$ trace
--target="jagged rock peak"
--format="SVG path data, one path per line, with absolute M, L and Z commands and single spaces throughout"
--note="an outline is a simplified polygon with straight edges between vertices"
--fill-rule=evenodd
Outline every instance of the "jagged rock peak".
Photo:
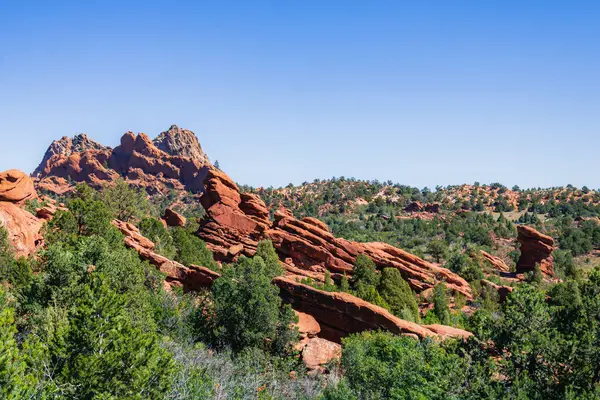
M 83 152 L 89 150 L 110 150 L 110 147 L 105 146 L 89 138 L 84 132 L 71 138 L 64 136 L 59 140 L 53 141 L 47 150 L 41 162 L 31 176 L 37 177 L 41 175 L 48 161 L 53 156 L 57 154 L 68 156 L 74 153 Z
M 180 128 L 173 124 L 167 131 L 161 133 L 153 142 L 156 147 L 165 152 L 171 155 L 188 157 L 199 162 L 204 165 L 210 164 L 209 158 L 204 152 L 195 134 L 189 130 Z

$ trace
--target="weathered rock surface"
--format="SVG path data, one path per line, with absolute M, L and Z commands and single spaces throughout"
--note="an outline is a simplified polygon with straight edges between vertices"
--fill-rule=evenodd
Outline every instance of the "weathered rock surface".
M 421 325 L 425 328 L 430 330 L 438 335 L 443 339 L 450 338 L 458 338 L 467 339 L 473 336 L 472 333 L 461 329 L 449 326 L 437 324 L 433 324 L 429 325 Z
M 178 213 L 171 208 L 167 208 L 165 211 L 163 218 L 167 225 L 173 227 L 181 227 L 185 226 L 187 221 L 185 217 L 182 215 Z
M 323 366 L 334 360 L 341 358 L 342 349 L 341 345 L 322 338 L 314 337 L 307 340 L 301 352 L 301 356 L 304 363 L 309 370 L 322 371 Z
M 233 261 L 240 255 L 252 256 L 256 251 L 256 247 L 259 241 L 265 238 L 264 233 L 271 224 L 268 210 L 262 201 L 255 195 L 240 192 L 236 184 L 223 172 L 212 167 L 207 170 L 206 178 L 204 182 L 205 192 L 201 199 L 201 203 L 206 211 L 206 217 L 202 221 L 198 234 L 212 251 L 218 261 Z
M 519 241 L 521 254 L 516 267 L 516 273 L 523 273 L 535 270 L 535 266 L 539 264 L 542 273 L 549 277 L 554 277 L 553 261 L 552 252 L 554 248 L 554 240 L 549 236 L 543 234 L 528 226 L 521 225 L 517 225 L 517 229 L 518 235 L 517 240 Z
M 202 191 L 206 165 L 208 161 L 193 133 L 173 126 L 168 131 L 164 132 L 153 142 L 143 133 L 136 135 L 131 132 L 126 133 L 121 139 L 121 144 L 114 149 L 100 145 L 81 134 L 72 139 L 66 138 L 53 142 L 33 175 L 37 178 L 39 187 L 47 191 L 62 192 L 66 191 L 64 183 L 68 181 L 85 182 L 96 188 L 122 177 L 132 184 L 144 188 L 150 193 L 166 193 L 172 189 L 191 191 L 198 194 Z M 57 178 L 64 181 L 57 182 Z
M 294 311 L 298 318 L 298 322 L 296 325 L 300 334 L 302 339 L 307 338 L 312 338 L 318 335 L 321 330 L 320 326 L 316 319 L 310 315 L 299 311 Z
M 503 272 L 510 272 L 510 269 L 503 260 L 498 257 L 494 256 L 490 254 L 485 251 L 481 250 L 481 256 L 482 254 L 484 260 L 490 264 L 494 269 Z
M 404 209 L 405 212 L 410 212 L 408 213 L 417 212 L 421 212 L 423 209 L 423 205 L 419 202 L 415 201 L 406 206 Z
M 18 170 L 13 169 L 0 173 L 0 201 L 15 203 L 23 203 L 26 201 L 37 197 L 34 187 L 32 179 L 24 173 Z
M 66 136 L 58 140 L 53 141 L 46 152 L 40 164 L 32 174 L 32 176 L 37 177 L 44 174 L 44 170 L 50 166 L 50 160 L 57 155 L 61 155 L 67 157 L 75 153 L 82 153 L 89 150 L 102 151 L 110 150 L 110 148 L 102 145 L 88 138 L 87 134 L 80 134 L 73 137 L 72 139 Z
M 413 334 L 420 338 L 441 336 L 432 330 L 412 322 L 403 320 L 395 316 L 386 310 L 347 293 L 327 292 L 297 282 L 295 278 L 291 276 L 277 277 L 272 281 L 280 288 L 280 295 L 286 302 L 290 303 L 295 310 L 312 315 L 319 322 L 321 329 L 320 337 L 336 342 L 349 334 L 370 330 L 382 329 L 398 334 Z M 470 335 L 470 333 L 462 330 L 451 331 L 447 329 L 444 333 L 445 336 L 461 337 Z
M 207 165 L 211 162 L 208 157 L 204 152 L 195 134 L 191 130 L 182 129 L 175 125 L 172 125 L 167 131 L 160 133 L 158 137 L 153 142 L 156 147 L 161 150 L 172 156 L 180 156 L 187 157 L 198 162 L 203 165 Z

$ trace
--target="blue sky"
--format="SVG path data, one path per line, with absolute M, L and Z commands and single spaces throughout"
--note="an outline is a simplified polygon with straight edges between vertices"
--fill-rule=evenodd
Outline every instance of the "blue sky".
M 600 136 L 600 2 L 566 1 L 238 1 L 114 1 L 92 2 L 0 0 L 0 169 L 17 168 L 32 172 L 51 140 L 84 132 L 101 143 L 115 146 L 124 131 L 145 132 L 153 137 L 173 124 L 195 131 L 208 155 L 237 181 L 257 186 L 276 186 L 338 176 L 395 181 L 420 187 L 452 184 L 495 181 L 523 187 L 565 185 L 600 187 L 596 166 Z

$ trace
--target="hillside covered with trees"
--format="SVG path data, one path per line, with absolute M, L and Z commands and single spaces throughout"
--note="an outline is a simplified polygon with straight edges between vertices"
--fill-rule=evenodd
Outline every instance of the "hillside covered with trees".
M 222 170 L 210 164 L 198 145 L 183 155 L 174 138 L 189 133 L 173 128 L 152 141 L 143 135 L 126 134 L 115 150 L 79 139 L 54 146 L 70 152 L 49 153 L 34 180 L 15 170 L 0 173 L 0 394 L 7 399 L 579 399 L 597 399 L 600 395 L 600 276 L 595 254 L 600 247 L 598 193 L 584 188 L 508 189 L 498 184 L 419 189 L 393 184 L 340 178 L 277 189 L 238 186 Z

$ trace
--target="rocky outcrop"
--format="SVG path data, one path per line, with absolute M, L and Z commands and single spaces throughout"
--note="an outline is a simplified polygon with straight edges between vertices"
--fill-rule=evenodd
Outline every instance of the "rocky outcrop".
M 210 287 L 212 284 L 220 275 L 216 272 L 202 266 L 191 265 L 187 267 L 177 262 L 170 260 L 165 257 L 160 255 L 153 251 L 155 244 L 151 241 L 144 237 L 135 225 L 114 219 L 113 224 L 123 233 L 126 246 L 135 250 L 143 260 L 147 261 L 154 266 L 160 271 L 166 275 L 166 280 L 170 285 L 183 287 L 185 291 L 196 290 L 205 287 Z
M 385 309 L 374 305 L 347 293 L 327 292 L 297 282 L 297 278 L 290 276 L 276 277 L 273 281 L 280 289 L 280 296 L 296 310 L 313 316 L 319 323 L 321 330 L 319 336 L 334 342 L 339 342 L 341 338 L 350 334 L 370 330 L 382 329 L 398 334 L 406 334 L 415 335 L 419 338 L 436 337 L 441 335 L 432 330 L 412 322 L 403 320 L 393 315 Z M 461 337 L 472 336 L 469 332 L 457 329 L 444 331 L 444 336 Z
M 326 270 L 336 274 L 351 274 L 356 257 L 361 254 L 369 256 L 380 269 L 388 267 L 397 268 L 412 288 L 417 292 L 432 288 L 441 280 L 445 281 L 449 289 L 462 294 L 468 298 L 472 297 L 470 286 L 464 279 L 447 269 L 436 266 L 414 255 L 384 243 L 358 243 L 335 237 L 323 222 L 313 218 L 296 219 L 289 210 L 281 209 L 275 212 L 275 221 L 271 222 L 266 205 L 254 194 L 240 193 L 236 184 L 223 172 L 212 167 L 208 169 L 204 186 L 204 194 L 201 200 L 207 214 L 201 224 L 198 234 L 207 244 L 220 262 L 233 262 L 240 255 L 253 256 L 258 242 L 265 239 L 271 240 L 286 268 L 290 272 L 322 281 Z
M 292 261 L 294 267 L 304 270 L 323 273 L 327 270 L 339 273 L 351 274 L 356 257 L 360 254 L 364 254 L 370 257 L 379 268 L 393 267 L 398 269 L 403 277 L 417 293 L 433 287 L 439 280 L 444 280 L 450 289 L 463 294 L 468 298 L 472 296 L 470 287 L 464 279 L 445 268 L 438 267 L 422 259 L 407 252 L 387 244 L 378 242 L 368 243 L 358 243 L 335 237 L 330 233 L 321 229 L 316 225 L 297 220 L 288 213 L 279 210 L 275 215 L 275 222 L 272 228 L 266 232 L 266 236 L 271 240 L 282 257 L 289 257 Z
M 173 227 L 181 227 L 185 226 L 187 221 L 185 217 L 182 215 L 178 213 L 171 208 L 167 208 L 165 211 L 163 218 L 167 225 Z
M 208 157 L 204 152 L 196 136 L 192 131 L 180 128 L 173 124 L 167 131 L 161 133 L 153 142 L 156 147 L 161 150 L 172 156 L 181 156 L 189 158 L 198 162 L 203 165 L 207 165 L 211 163 Z
M 173 189 L 198 193 L 202 192 L 206 165 L 208 165 L 208 159 L 204 154 L 194 134 L 190 131 L 172 127 L 169 131 L 163 132 L 154 142 L 145 134 L 134 135 L 131 131 L 123 135 L 120 145 L 113 149 L 102 146 L 82 135 L 77 136 L 73 139 L 65 138 L 52 143 L 39 167 L 33 172 L 38 181 L 37 185 L 47 191 L 65 191 L 64 182 L 85 182 L 96 188 L 122 177 L 133 185 L 146 189 L 150 193 L 166 193 Z M 56 179 L 64 179 L 60 184 Z
M 103 152 L 111 150 L 110 148 L 102 145 L 88 138 L 87 134 L 80 134 L 73 137 L 72 139 L 65 136 L 59 140 L 53 141 L 47 150 L 41 162 L 32 174 L 32 176 L 37 177 L 44 175 L 44 171 L 51 166 L 55 162 L 57 156 L 61 155 L 68 158 L 70 156 L 75 153 L 81 153 L 89 151 L 99 151 Z M 50 161 L 53 157 L 55 161 Z
M 417 201 L 411 203 L 404 208 L 404 211 L 410 213 L 418 213 L 420 212 L 433 213 L 435 214 L 440 212 L 440 205 L 436 203 L 423 204 Z
M 553 261 L 552 252 L 554 249 L 554 240 L 549 236 L 543 234 L 531 227 L 522 225 L 517 225 L 517 229 L 518 235 L 517 239 L 520 244 L 521 255 L 517 263 L 516 270 L 517 273 L 526 273 L 534 270 L 538 264 L 542 273 L 549 277 L 554 277 Z
M 200 200 L 206 212 L 206 217 L 202 220 L 198 235 L 206 242 L 208 247 L 212 250 L 217 260 L 231 262 L 241 255 L 251 256 L 255 253 L 258 242 L 265 238 L 264 234 L 271 224 L 268 210 L 262 201 L 254 194 L 240 193 L 238 187 L 228 176 L 218 169 L 212 167 L 208 169 L 204 185 L 205 193 Z
M 20 171 L 16 170 L 11 170 L 0 173 L 0 226 L 2 226 L 7 230 L 9 242 L 13 248 L 16 256 L 28 256 L 36 251 L 43 241 L 40 232 L 44 222 L 22 208 L 25 201 L 37 197 L 32 181 L 27 175 Z
M 491 265 L 493 269 L 494 269 L 501 272 L 510 272 L 510 269 L 503 260 L 498 257 L 494 256 L 490 254 L 485 251 L 481 250 L 480 252 L 482 256 L 484 261 L 485 261 Z
M 0 202 L 23 203 L 28 200 L 35 199 L 37 196 L 32 179 L 24 173 L 18 170 L 13 169 L 0 173 Z

